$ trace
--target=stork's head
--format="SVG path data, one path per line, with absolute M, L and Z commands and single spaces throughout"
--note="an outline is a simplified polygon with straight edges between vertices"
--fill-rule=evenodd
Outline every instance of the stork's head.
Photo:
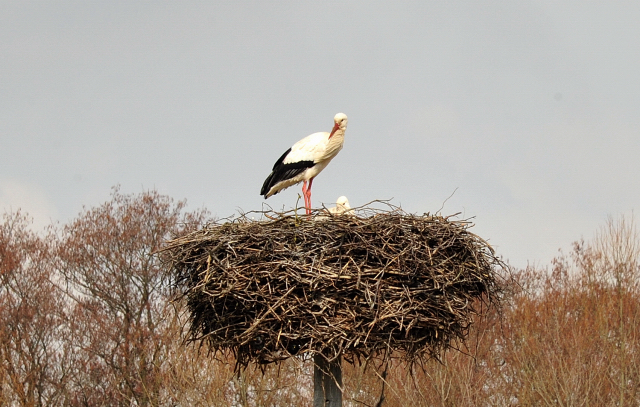
M 341 196 L 337 199 L 336 204 L 336 206 L 345 209 L 349 209 L 351 208 L 349 204 L 349 202 L 346 196 Z
M 343 113 L 339 113 L 335 115 L 334 120 L 335 124 L 338 125 L 339 128 L 346 129 L 346 128 L 348 121 L 347 116 Z
M 329 138 L 331 138 L 335 132 L 339 129 L 343 130 L 342 131 L 346 130 L 347 125 L 348 121 L 347 116 L 343 113 L 339 113 L 334 116 L 334 126 Z

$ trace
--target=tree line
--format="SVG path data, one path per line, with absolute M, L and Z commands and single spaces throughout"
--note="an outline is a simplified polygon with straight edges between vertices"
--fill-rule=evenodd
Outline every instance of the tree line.
M 125 195 L 115 188 L 108 202 L 84 210 L 73 220 L 40 233 L 32 232 L 28 215 L 18 212 L 4 214 L 0 224 L 0 406 L 310 406 L 312 391 L 312 364 L 303 356 L 262 370 L 257 367 L 234 373 L 233 354 L 212 354 L 194 344 L 184 343 L 184 310 L 172 291 L 166 269 L 154 253 L 166 240 L 203 226 L 212 219 L 206 209 L 187 211 L 186 204 L 153 191 Z M 570 253 L 560 253 L 549 266 L 512 270 L 506 280 L 503 307 L 478 318 L 466 343 L 438 359 L 411 366 L 395 361 L 383 366 L 373 361 L 344 365 L 344 403 L 348 406 L 557 406 L 631 406 L 640 404 L 640 241 L 633 219 L 608 220 L 593 240 L 575 242 Z

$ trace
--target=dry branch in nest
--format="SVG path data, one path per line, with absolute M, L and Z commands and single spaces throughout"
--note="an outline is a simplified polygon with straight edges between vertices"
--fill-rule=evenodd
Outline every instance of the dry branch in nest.
M 496 304 L 500 291 L 496 275 L 502 264 L 485 241 L 469 231 L 470 223 L 427 214 L 419 216 L 406 213 L 397 207 L 382 210 L 366 207 L 354 210 L 355 216 L 326 216 L 320 221 L 293 213 L 257 212 L 264 220 L 251 220 L 247 214 L 210 225 L 201 230 L 171 241 L 163 250 L 175 285 L 186 299 L 190 325 L 189 339 L 202 342 L 213 351 L 233 351 L 239 366 L 246 367 L 249 362 L 268 363 L 306 352 L 321 353 L 330 360 L 344 354 L 348 359 L 395 353 L 410 361 L 438 355 L 456 339 L 464 340 L 480 304 Z

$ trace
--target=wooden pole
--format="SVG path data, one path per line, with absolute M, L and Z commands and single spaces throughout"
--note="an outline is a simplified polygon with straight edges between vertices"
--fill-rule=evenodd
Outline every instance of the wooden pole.
M 314 392 L 313 407 L 342 407 L 342 390 L 341 392 L 342 382 L 341 357 L 330 363 L 321 353 L 314 356 Z

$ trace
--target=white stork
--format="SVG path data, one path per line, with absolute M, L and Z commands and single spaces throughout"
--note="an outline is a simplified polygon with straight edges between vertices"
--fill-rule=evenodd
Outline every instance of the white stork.
M 346 196 L 341 196 L 337 199 L 336 204 L 336 206 L 328 209 L 329 213 L 331 213 L 337 215 L 345 214 L 352 215 L 351 208 L 348 200 Z
M 343 147 L 344 135 L 348 121 L 347 116 L 343 113 L 337 113 L 334 118 L 334 126 L 331 133 L 323 132 L 314 133 L 300 140 L 290 148 L 276 161 L 270 174 L 266 179 L 261 189 L 260 194 L 267 198 L 293 185 L 303 182 L 302 190 L 305 202 L 306 213 L 311 214 L 311 189 L 313 180 L 329 163 Z

